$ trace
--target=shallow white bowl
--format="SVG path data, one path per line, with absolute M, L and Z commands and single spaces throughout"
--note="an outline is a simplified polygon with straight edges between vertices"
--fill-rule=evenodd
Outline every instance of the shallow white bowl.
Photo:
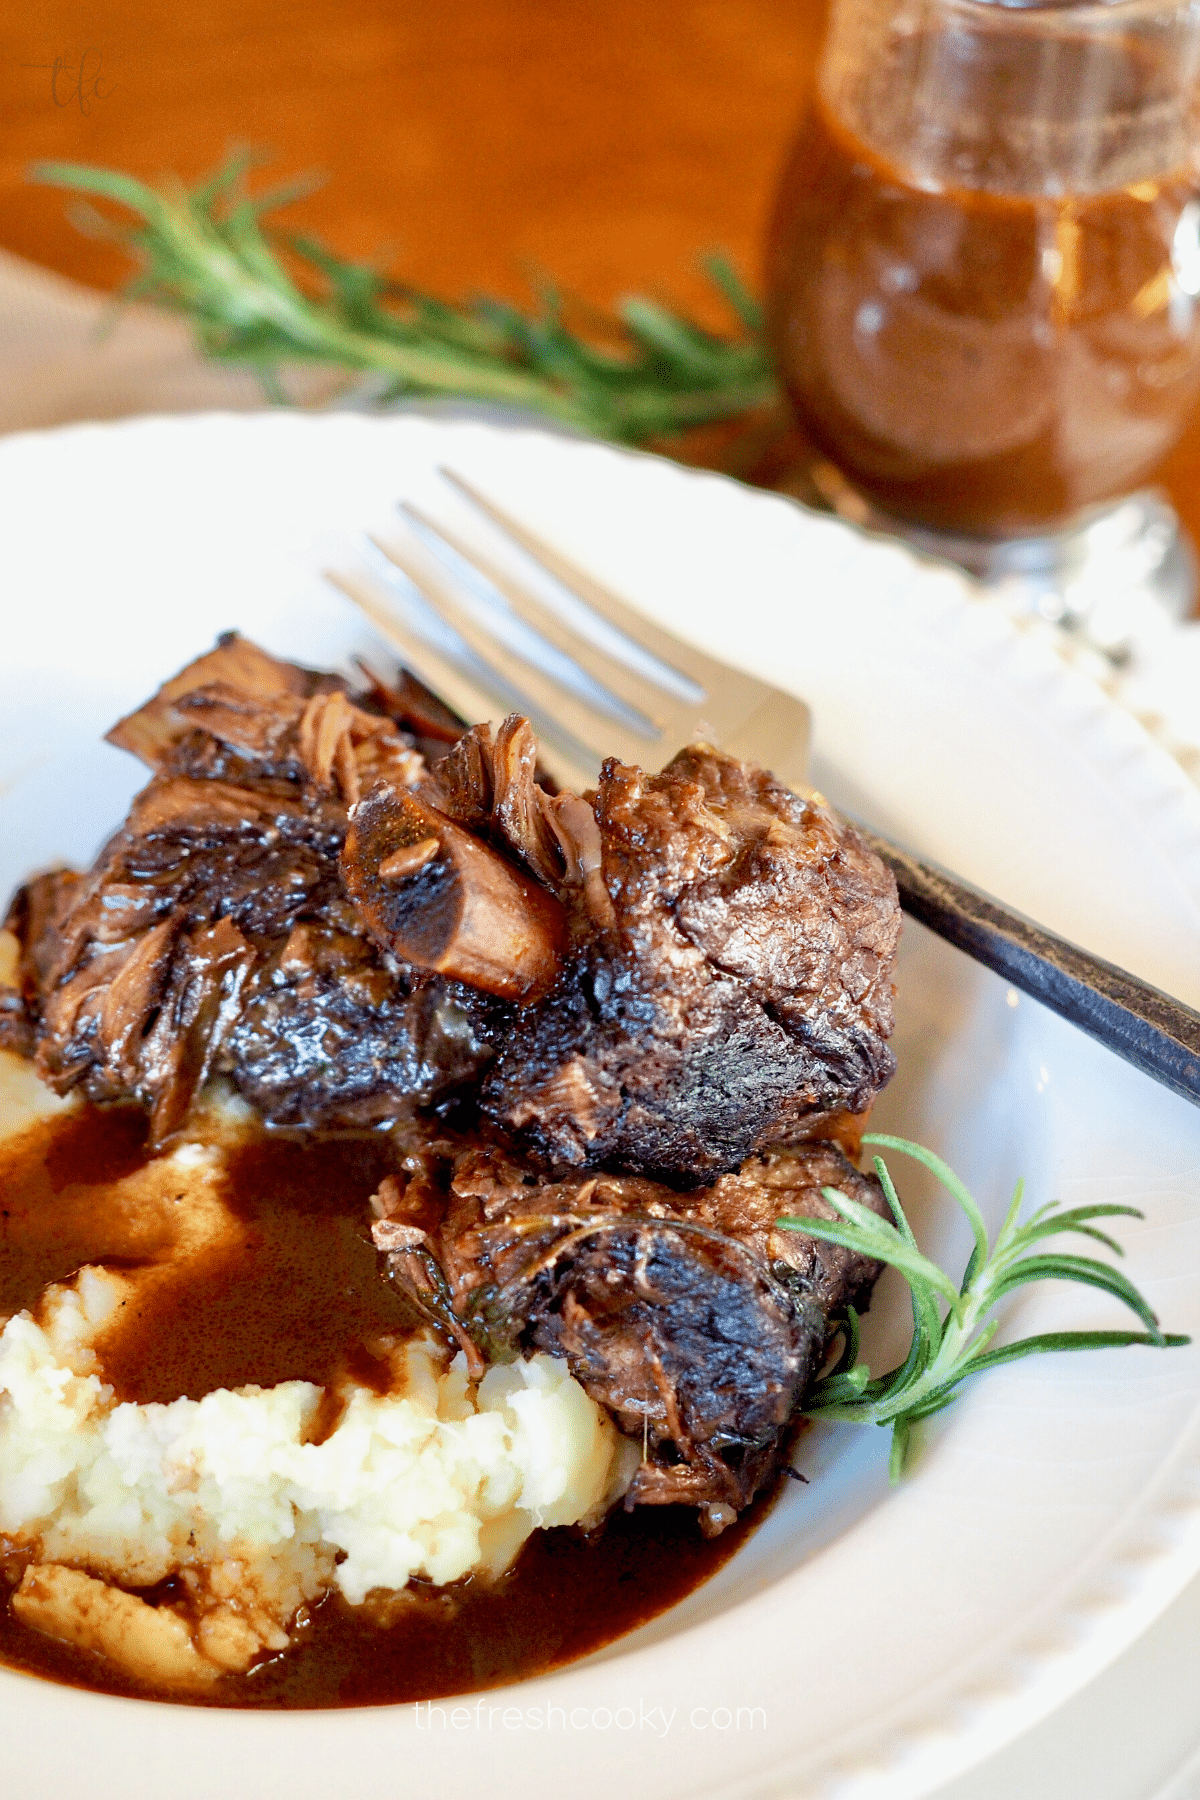
M 815 778 L 834 798 L 1076 940 L 1200 1005 L 1200 795 L 1130 719 L 978 600 L 965 581 L 892 545 L 724 480 L 586 443 L 474 425 L 264 414 L 85 427 L 0 441 L 0 591 L 3 601 L 0 887 L 53 860 L 88 861 L 140 782 L 136 766 L 97 742 L 107 725 L 230 625 L 286 656 L 333 665 L 382 647 L 320 570 L 355 557 L 364 528 L 394 529 L 391 507 L 401 494 L 452 513 L 436 466 L 452 462 L 636 604 L 710 649 L 806 696 L 816 713 Z M 414 1792 L 609 1796 L 618 1789 L 674 1796 L 796 1794 L 896 1800 L 926 1794 L 1052 1710 L 1121 1651 L 1200 1568 L 1200 1349 L 1039 1358 L 985 1376 L 939 1421 L 911 1478 L 888 1490 L 885 1434 L 846 1427 L 810 1431 L 799 1458 L 810 1485 L 789 1489 L 765 1526 L 713 1582 L 638 1633 L 557 1674 L 422 1715 L 409 1707 L 323 1714 L 235 1714 L 116 1701 L 0 1671 L 0 1737 L 10 1791 L 58 1795 L 82 1776 L 92 1800 L 157 1796 L 386 1796 Z M 897 1076 L 875 1123 L 933 1145 L 964 1174 L 995 1224 L 1020 1173 L 1032 1199 L 1139 1203 L 1147 1217 L 1122 1229 L 1128 1268 L 1171 1329 L 1200 1333 L 1200 1115 L 912 925 L 901 956 Z M 1006 1314 L 1006 1332 L 1124 1322 L 1089 1289 L 1027 1290 Z M 952 1260 L 966 1249 L 949 1204 L 905 1178 L 920 1236 L 933 1255 Z M 905 1344 L 904 1290 L 884 1277 L 867 1345 L 880 1360 Z

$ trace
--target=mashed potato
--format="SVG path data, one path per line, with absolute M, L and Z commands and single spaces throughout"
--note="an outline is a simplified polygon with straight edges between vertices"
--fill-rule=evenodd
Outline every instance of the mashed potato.
M 628 1479 L 628 1446 L 560 1362 L 544 1355 L 489 1370 L 477 1387 L 469 1385 L 461 1356 L 450 1363 L 432 1339 L 412 1341 L 393 1352 L 393 1383 L 385 1396 L 347 1382 L 339 1392 L 340 1417 L 319 1443 L 313 1439 L 324 1391 L 301 1380 L 149 1405 L 116 1402 L 92 1343 L 125 1291 L 126 1277 L 86 1268 L 71 1283 L 48 1290 L 37 1313 L 14 1316 L 0 1335 L 0 1534 L 34 1556 L 13 1604 L 31 1625 L 124 1660 L 135 1673 L 186 1682 L 245 1667 L 263 1650 L 282 1650 L 299 1609 L 335 1586 L 352 1606 L 381 1590 L 399 1590 L 414 1576 L 442 1585 L 473 1571 L 500 1572 L 535 1527 L 573 1523 L 603 1512 Z M 150 1586 L 176 1575 L 188 1596 L 182 1604 L 153 1609 L 123 1590 Z

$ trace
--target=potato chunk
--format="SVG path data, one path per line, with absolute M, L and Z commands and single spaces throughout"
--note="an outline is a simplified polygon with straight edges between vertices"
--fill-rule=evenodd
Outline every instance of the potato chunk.
M 58 1563 L 29 1565 L 11 1603 L 15 1616 L 27 1626 L 82 1649 L 103 1654 L 140 1681 L 198 1687 L 221 1674 L 220 1668 L 197 1651 L 185 1622 L 168 1608 L 154 1608 L 135 1596 Z

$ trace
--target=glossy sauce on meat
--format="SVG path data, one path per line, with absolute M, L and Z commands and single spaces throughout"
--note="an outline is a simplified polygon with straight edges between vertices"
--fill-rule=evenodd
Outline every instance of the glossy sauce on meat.
M 119 1398 L 144 1402 L 199 1396 L 215 1387 L 302 1379 L 325 1385 L 346 1371 L 367 1384 L 384 1367 L 369 1354 L 372 1340 L 413 1332 L 418 1318 L 408 1298 L 383 1276 L 369 1233 L 368 1199 L 395 1160 L 393 1146 L 383 1133 L 300 1141 L 278 1134 L 253 1134 L 227 1148 L 221 1195 L 241 1231 L 236 1251 L 224 1243 L 190 1259 L 179 1277 L 149 1284 L 133 1315 L 109 1329 L 99 1349 Z M 213 1685 L 199 1703 L 241 1707 L 296 1708 L 393 1703 L 468 1692 L 540 1673 L 588 1653 L 674 1604 L 729 1559 L 770 1503 L 764 1497 L 716 1540 L 704 1540 L 690 1507 L 647 1507 L 614 1515 L 590 1538 L 572 1528 L 534 1534 L 514 1568 L 498 1582 L 468 1580 L 443 1590 L 413 1586 L 389 1605 L 387 1621 L 331 1595 L 317 1605 L 290 1651 Z M 0 1315 L 32 1305 L 47 1281 L 64 1280 L 90 1260 L 127 1268 L 155 1264 L 172 1249 L 160 1208 L 113 1202 L 134 1177 L 153 1187 L 170 1181 L 170 1159 L 146 1156 L 146 1118 L 138 1108 L 80 1109 L 39 1125 L 0 1146 Z M 25 1564 L 0 1544 L 0 1661 L 68 1683 L 144 1698 L 179 1699 L 137 1684 L 113 1665 L 23 1627 L 11 1616 L 7 1593 Z M 146 1598 L 171 1600 L 170 1583 Z

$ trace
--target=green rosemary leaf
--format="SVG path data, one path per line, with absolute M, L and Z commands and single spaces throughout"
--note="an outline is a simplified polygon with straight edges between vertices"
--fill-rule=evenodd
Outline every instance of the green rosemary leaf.
M 836 1187 L 826 1186 L 821 1189 L 823 1197 L 843 1219 L 870 1233 L 881 1234 L 886 1242 L 896 1235 L 912 1249 L 918 1248 L 904 1218 L 904 1229 L 883 1220 L 874 1209 L 854 1200 Z
M 701 381 L 719 380 L 722 370 L 721 346 L 691 325 L 674 317 L 658 304 L 645 299 L 629 298 L 620 303 L 619 314 L 634 338 L 663 360 L 671 372 Z
M 262 282 L 292 305 L 303 304 L 303 298 L 269 248 L 259 229 L 257 216 L 253 207 L 248 201 L 244 201 L 225 215 L 221 235 L 223 240 L 249 270 Z
M 999 1331 L 1001 1322 L 999 1318 L 992 1318 L 969 1335 L 969 1340 L 962 1349 L 960 1360 L 963 1376 L 973 1373 L 977 1366 L 977 1360 L 983 1356 Z
M 875 1159 L 894 1225 L 832 1189 L 823 1190 L 839 1219 L 786 1218 L 777 1223 L 893 1264 L 910 1284 L 914 1328 L 904 1363 L 877 1378 L 858 1359 L 858 1321 L 848 1319 L 843 1350 L 833 1371 L 810 1388 L 803 1408 L 809 1416 L 892 1428 L 889 1470 L 897 1480 L 911 1455 L 914 1425 L 949 1407 L 968 1378 L 1030 1354 L 1134 1346 L 1177 1348 L 1191 1340 L 1162 1332 L 1148 1303 L 1126 1276 L 1105 1262 L 1070 1254 L 1029 1251 L 1050 1236 L 1081 1231 L 1120 1253 L 1119 1245 L 1091 1225 L 1092 1219 L 1120 1214 L 1140 1216 L 1133 1207 L 1087 1206 L 1063 1211 L 1053 1204 L 1040 1207 L 1022 1224 L 1019 1218 L 1024 1188 L 1019 1182 L 995 1242 L 989 1243 L 981 1212 L 964 1185 L 938 1156 L 904 1140 L 873 1134 L 864 1141 L 903 1151 L 932 1171 L 971 1221 L 975 1243 L 960 1286 L 920 1252 L 886 1165 Z M 1147 1331 L 1066 1331 L 1037 1334 L 991 1349 L 1001 1320 L 990 1315 L 1006 1295 L 1025 1283 L 1047 1279 L 1073 1280 L 1119 1298 L 1147 1326 Z
M 1087 1225 L 1078 1224 L 1061 1226 L 1054 1222 L 1048 1222 L 1043 1226 L 1022 1234 L 1023 1242 L 1033 1241 L 1038 1238 L 1057 1234 L 1060 1230 L 1087 1237 L 1101 1244 L 1118 1256 L 1124 1256 L 1124 1250 L 1118 1241 L 1109 1234 Z
M 822 1378 L 814 1386 L 812 1391 L 815 1403 L 830 1407 L 846 1403 L 855 1403 L 860 1399 L 869 1379 L 869 1371 L 864 1364 L 855 1364 L 851 1369 L 843 1373 Z
M 876 1257 L 879 1246 L 877 1233 L 864 1231 L 861 1227 L 842 1220 L 832 1221 L 800 1215 L 782 1215 L 776 1219 L 776 1225 L 783 1230 L 801 1232 L 844 1247 L 860 1254 Z
M 974 1244 L 972 1248 L 964 1272 L 959 1291 L 960 1299 L 965 1298 L 973 1284 L 982 1260 L 978 1244 Z
M 923 1147 L 904 1139 L 884 1134 L 870 1133 L 864 1136 L 865 1143 L 896 1151 L 911 1157 L 927 1168 L 954 1198 L 966 1216 L 971 1228 L 980 1259 L 986 1258 L 989 1248 L 986 1226 L 976 1203 L 963 1183 L 940 1157 Z
M 324 184 L 319 176 L 309 174 L 299 176 L 247 197 L 247 201 L 257 216 L 281 210 L 314 195 Z M 199 190 L 193 190 L 192 197 L 194 201 L 198 196 Z M 266 159 L 255 159 L 256 164 Z
M 958 1372 L 940 1388 L 930 1390 L 924 1398 L 906 1409 L 901 1416 L 910 1423 L 915 1423 L 926 1419 L 947 1408 L 957 1397 L 957 1388 L 970 1371 L 963 1370 Z
M 973 1359 L 972 1367 L 963 1373 L 973 1373 L 1021 1359 L 1028 1355 L 1047 1352 L 1093 1350 L 1141 1345 L 1154 1348 L 1181 1347 L 1190 1343 L 1190 1337 L 1177 1334 L 1156 1334 L 1127 1331 L 1086 1331 L 1079 1330 L 1033 1334 Z
M 913 1330 L 908 1353 L 899 1368 L 873 1382 L 872 1397 L 885 1398 L 895 1391 L 902 1391 L 920 1377 L 941 1352 L 946 1325 L 956 1318 L 957 1297 L 951 1301 L 951 1308 L 944 1321 L 940 1301 L 950 1297 L 946 1288 L 937 1288 L 929 1281 L 916 1278 L 905 1270 L 900 1270 L 909 1286 L 913 1320 Z
M 159 191 L 122 172 L 64 163 L 38 164 L 31 178 L 114 203 L 135 215 L 136 226 L 110 231 L 141 264 L 137 297 L 189 317 L 206 355 L 255 365 L 264 376 L 290 362 L 322 362 L 374 379 L 378 395 L 452 395 L 528 408 L 580 429 L 634 443 L 676 434 L 692 425 L 738 416 L 775 400 L 778 387 L 759 332 L 757 308 L 726 261 L 709 258 L 711 277 L 738 317 L 745 337 L 725 342 L 650 300 L 630 299 L 615 317 L 570 302 L 570 312 L 588 319 L 586 336 L 567 329 L 562 296 L 548 278 L 534 277 L 539 307 L 530 315 L 495 299 L 459 306 L 388 280 L 377 270 L 339 256 L 310 238 L 280 234 L 264 224 L 267 215 L 313 189 L 308 180 L 254 195 L 245 183 L 258 158 L 241 151 L 190 191 L 177 182 Z
M 1016 1183 L 1011 1201 L 996 1240 L 997 1247 L 1007 1243 L 1017 1228 L 1017 1224 L 1024 1197 L 1025 1183 L 1023 1178 L 1019 1178 Z M 1056 1203 L 1052 1202 L 1038 1211 L 1029 1222 L 1031 1227 L 1046 1213 L 1053 1211 Z M 977 1260 L 973 1255 L 972 1264 Z
M 894 1182 L 881 1157 L 875 1157 L 873 1161 L 876 1172 L 893 1216 L 897 1228 L 912 1247 L 916 1248 L 916 1239 L 899 1198 Z
M 224 162 L 211 175 L 200 182 L 190 191 L 189 198 L 192 205 L 201 211 L 206 211 L 228 194 L 240 192 L 246 176 L 255 169 L 264 166 L 268 159 L 264 153 L 247 146 L 230 148 Z M 75 165 L 59 165 L 69 169 Z
M 909 1352 L 904 1364 L 888 1378 L 884 1391 L 893 1386 L 901 1389 L 923 1371 L 940 1349 L 943 1335 L 942 1324 L 937 1302 L 937 1290 L 927 1283 L 910 1284 L 914 1328 Z M 874 1157 L 874 1164 L 897 1229 L 911 1248 L 917 1251 L 917 1242 L 890 1173 L 880 1157 Z
M 822 1190 L 823 1197 L 841 1213 L 847 1224 L 862 1231 L 862 1246 L 871 1245 L 868 1253 L 900 1269 L 912 1285 L 915 1281 L 914 1293 L 924 1306 L 925 1296 L 936 1309 L 935 1297 L 939 1292 L 955 1306 L 958 1295 L 945 1272 L 920 1252 L 905 1216 L 901 1213 L 903 1228 L 889 1224 L 871 1209 L 851 1200 L 834 1188 L 827 1187 Z M 827 1228 L 825 1222 L 809 1220 L 809 1229 L 821 1224 L 819 1235 L 825 1235 Z
M 701 265 L 723 296 L 744 331 L 751 336 L 758 336 L 763 330 L 763 309 L 745 286 L 731 261 L 723 251 L 710 251 L 701 258 Z
M 1032 1221 L 1022 1228 L 1022 1242 L 1030 1243 L 1042 1237 L 1068 1232 L 1085 1235 L 1099 1241 L 1119 1255 L 1125 1254 L 1118 1242 L 1109 1235 L 1085 1223 L 1092 1218 L 1123 1215 L 1141 1219 L 1144 1215 L 1137 1208 L 1119 1205 L 1092 1205 L 1064 1211 L 1054 1211 L 1040 1221 Z
M 1061 1255 L 1025 1256 L 1002 1270 L 991 1285 L 990 1296 L 993 1304 L 1020 1285 L 1033 1281 L 1051 1279 L 1079 1282 L 1107 1292 L 1129 1307 L 1161 1341 L 1156 1315 L 1128 1278 L 1108 1265 L 1093 1259 Z
M 895 1230 L 876 1219 L 877 1230 L 871 1231 L 852 1223 L 791 1216 L 779 1218 L 776 1223 L 784 1229 L 801 1231 L 824 1241 L 840 1245 L 876 1260 L 884 1261 L 898 1268 L 910 1280 L 942 1293 L 954 1304 L 959 1300 L 958 1292 L 945 1272 L 918 1251 L 911 1249 Z
M 123 205 L 149 219 L 162 217 L 166 210 L 165 204 L 153 190 L 135 178 L 118 171 L 106 170 L 78 164 L 43 162 L 33 166 L 29 176 L 34 181 L 68 188 L 73 191 L 91 193 Z
M 828 1379 L 841 1374 L 857 1363 L 860 1344 L 860 1323 L 859 1314 L 852 1305 L 847 1307 L 845 1320 L 841 1321 L 842 1350 L 837 1362 L 824 1379 Z
M 943 1338 L 943 1326 L 933 1293 L 918 1295 L 917 1291 L 910 1289 L 913 1315 L 913 1331 L 908 1353 L 903 1363 L 889 1375 L 879 1379 L 880 1395 L 884 1396 L 890 1392 L 904 1392 L 923 1374 L 940 1351 Z
M 889 1479 L 893 1484 L 897 1482 L 902 1474 L 908 1457 L 910 1444 L 911 1422 L 907 1417 L 900 1417 L 893 1423 L 889 1460 Z

